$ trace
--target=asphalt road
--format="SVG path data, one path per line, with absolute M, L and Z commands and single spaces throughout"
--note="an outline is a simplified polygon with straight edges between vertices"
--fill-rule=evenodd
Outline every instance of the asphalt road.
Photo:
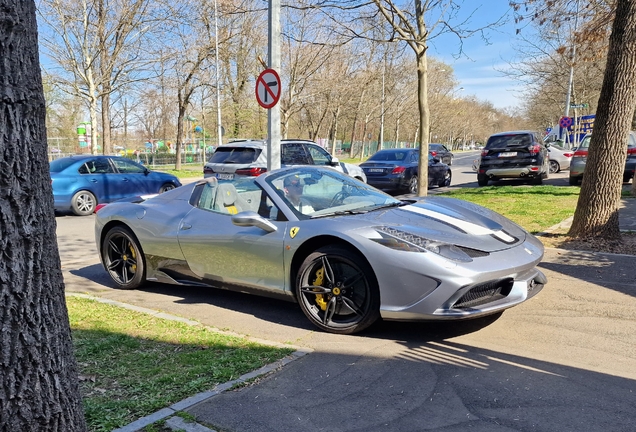
M 319 332 L 310 324 L 295 304 L 220 290 L 150 284 L 143 290 L 116 290 L 98 261 L 93 229 L 94 216 L 83 217 L 57 216 L 58 242 L 67 291 L 87 293 L 194 319 L 210 326 L 260 338 L 312 348 L 314 353 L 290 364 L 274 377 L 240 392 L 227 392 L 193 412 L 198 419 L 228 430 L 307 430 L 384 430 L 504 431 L 511 430 L 555 431 L 636 431 L 636 268 L 631 257 L 548 250 L 541 266 L 550 282 L 536 297 L 495 317 L 459 323 L 402 323 L 380 322 L 360 336 L 340 336 Z M 453 163 L 454 186 L 476 181 L 470 165 L 463 169 L 462 155 Z

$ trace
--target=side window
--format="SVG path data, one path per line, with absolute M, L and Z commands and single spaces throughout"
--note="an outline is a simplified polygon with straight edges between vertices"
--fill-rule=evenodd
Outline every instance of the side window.
M 412 152 L 409 158 L 409 162 L 413 163 L 417 163 L 418 162 L 418 158 L 417 153 L 414 152 L 413 154 Z
M 113 173 L 112 168 L 108 160 L 104 158 L 99 158 L 101 159 L 96 159 L 87 161 L 78 171 L 81 174 L 102 174 Z
M 129 160 L 125 159 L 112 159 L 112 161 L 116 167 L 119 173 L 126 173 L 124 174 L 133 173 L 145 173 L 145 168 Z
M 331 161 L 331 157 L 327 151 L 320 147 L 315 145 L 307 145 L 307 148 L 313 160 L 313 165 L 330 165 Z
M 301 144 L 288 143 L 281 145 L 281 165 L 306 165 L 310 164 L 310 162 L 303 145 Z
M 204 210 L 213 211 L 214 206 L 214 202 L 216 194 L 217 182 L 215 181 L 211 181 L 204 185 L 199 199 L 197 207 Z

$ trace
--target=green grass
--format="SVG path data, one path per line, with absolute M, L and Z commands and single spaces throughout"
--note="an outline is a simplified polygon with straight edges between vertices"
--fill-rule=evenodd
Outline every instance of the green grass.
M 108 431 L 124 425 L 199 392 L 212 389 L 217 384 L 229 381 L 290 354 L 292 350 L 259 345 L 241 338 L 216 333 L 202 326 L 192 326 L 175 321 L 167 320 L 86 299 L 69 296 L 67 301 L 75 351 L 80 370 L 80 383 L 87 422 L 91 431 Z
M 527 230 L 533 233 L 537 233 L 557 224 L 573 215 L 576 207 L 580 189 L 579 187 L 546 186 L 507 186 L 499 187 L 495 186 L 476 188 L 465 188 L 440 194 L 469 201 L 489 208 L 507 217 Z
M 156 171 L 160 171 L 174 175 L 179 178 L 188 178 L 203 177 L 203 165 L 199 164 L 198 165 L 186 166 L 182 166 L 182 169 L 178 170 L 170 169 L 168 167 L 156 168 Z

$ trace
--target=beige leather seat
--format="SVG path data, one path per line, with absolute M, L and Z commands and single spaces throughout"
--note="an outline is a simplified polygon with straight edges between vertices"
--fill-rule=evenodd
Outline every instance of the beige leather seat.
M 236 189 L 232 183 L 220 183 L 217 188 L 214 204 L 214 210 L 219 212 L 232 214 L 236 214 L 244 210 L 243 206 L 240 204 L 238 195 Z

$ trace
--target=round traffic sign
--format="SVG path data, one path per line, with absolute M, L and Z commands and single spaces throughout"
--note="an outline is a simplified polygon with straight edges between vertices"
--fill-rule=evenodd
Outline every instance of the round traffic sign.
M 255 92 L 258 103 L 264 108 L 269 109 L 276 105 L 280 98 L 281 92 L 281 82 L 278 73 L 273 69 L 266 69 L 257 77 Z
M 572 118 L 570 117 L 563 116 L 562 118 L 561 116 L 559 123 L 561 127 L 566 129 L 570 127 L 572 124 Z

